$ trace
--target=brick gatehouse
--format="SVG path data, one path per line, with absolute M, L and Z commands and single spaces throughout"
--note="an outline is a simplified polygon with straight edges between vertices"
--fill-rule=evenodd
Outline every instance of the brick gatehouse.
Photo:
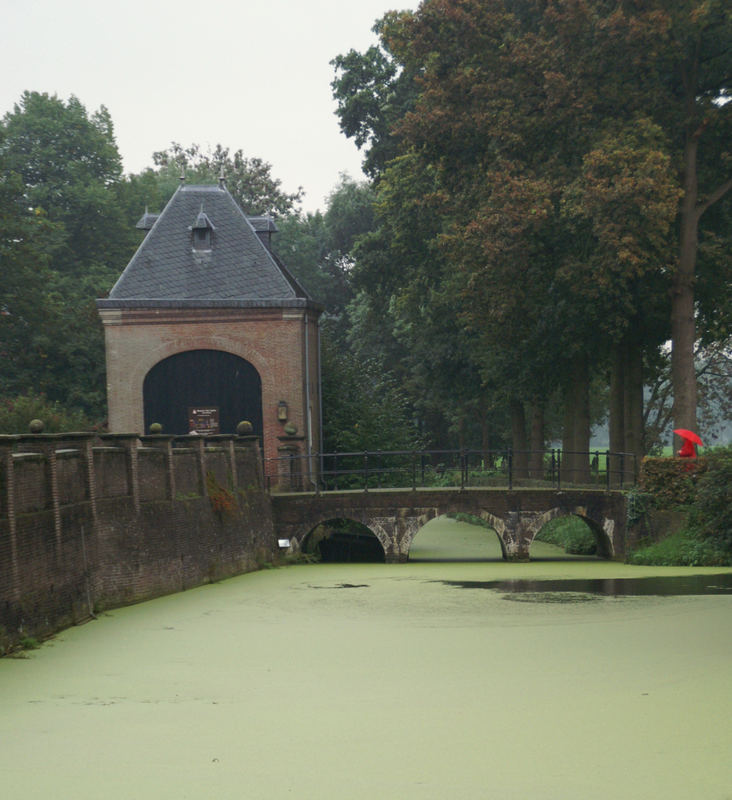
M 282 451 L 317 452 L 320 448 L 320 364 L 318 322 L 322 307 L 313 302 L 271 249 L 271 236 L 277 229 L 271 217 L 246 217 L 221 180 L 218 185 L 187 185 L 183 182 L 160 215 L 145 214 L 137 225 L 148 233 L 107 298 L 96 301 L 105 330 L 109 431 L 146 433 L 152 423 L 161 423 L 164 434 L 234 433 L 239 421 L 249 420 L 262 440 L 265 458 L 274 458 Z

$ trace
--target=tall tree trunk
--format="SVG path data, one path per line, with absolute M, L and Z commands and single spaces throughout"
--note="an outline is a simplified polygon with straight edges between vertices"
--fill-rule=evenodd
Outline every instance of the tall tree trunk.
M 640 461 L 644 453 L 643 434 L 643 386 L 642 353 L 640 342 L 635 337 L 627 342 L 627 354 L 624 393 L 624 452 L 629 454 L 624 460 L 625 473 L 623 477 L 625 482 L 632 482 L 635 478 Z
M 614 452 L 620 452 L 624 449 L 625 439 L 624 409 L 626 350 L 625 343 L 621 342 L 614 345 L 612 356 L 610 382 L 609 413 L 609 449 Z
M 496 454 L 491 450 L 492 442 L 491 429 L 488 416 L 488 403 L 481 403 L 481 417 L 480 421 L 481 431 L 481 446 L 484 454 L 483 457 L 485 465 L 488 469 L 494 469 L 496 462 Z
M 698 236 L 698 211 L 697 160 L 698 140 L 702 129 L 687 135 L 684 157 L 684 193 L 681 205 L 680 253 L 677 268 L 673 278 L 671 304 L 672 360 L 672 381 L 674 393 L 673 412 L 674 426 L 696 430 L 697 420 L 697 385 L 694 361 L 695 328 L 694 309 L 694 281 Z
M 575 417 L 575 447 L 577 451 L 576 475 L 579 482 L 590 482 L 590 458 L 589 454 L 591 429 L 589 391 L 590 380 L 589 373 L 589 357 L 584 354 L 577 358 L 575 366 L 574 387 L 576 408 Z
M 612 358 L 610 384 L 609 413 L 609 450 L 613 453 L 620 453 L 624 451 L 625 443 L 625 385 L 626 349 L 624 341 L 614 344 Z M 621 466 L 625 462 L 621 456 L 612 455 L 606 467 L 610 472 L 610 482 L 615 485 L 620 482 Z
M 589 362 L 587 354 L 580 354 L 574 358 L 568 384 L 565 388 L 562 470 L 563 480 L 570 482 L 588 482 L 590 478 L 589 447 L 590 439 L 589 382 Z
M 544 406 L 540 399 L 535 399 L 531 406 L 530 444 L 529 467 L 529 473 L 531 478 L 540 479 L 543 477 L 543 462 L 545 445 L 544 420 Z
M 570 381 L 564 388 L 564 408 L 562 428 L 561 476 L 563 481 L 570 482 L 574 480 L 575 466 L 575 445 L 574 438 L 575 434 L 574 417 L 574 407 L 572 385 Z
M 528 462 L 525 412 L 523 402 L 513 397 L 510 403 L 512 434 L 513 462 L 513 475 L 517 478 L 525 478 L 528 474 Z

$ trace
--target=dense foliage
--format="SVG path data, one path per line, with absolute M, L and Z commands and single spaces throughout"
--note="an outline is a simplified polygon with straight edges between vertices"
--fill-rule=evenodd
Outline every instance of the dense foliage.
M 660 465 L 662 461 L 677 467 L 670 473 L 666 469 L 664 481 L 662 466 L 654 470 L 651 461 L 651 477 L 644 487 L 646 503 L 661 509 L 683 509 L 687 521 L 680 530 L 656 543 L 640 548 L 629 556 L 630 563 L 643 564 L 703 566 L 732 565 L 732 445 L 711 450 L 699 468 L 682 459 L 654 459 Z
M 720 550 L 727 553 L 728 559 L 732 560 L 732 446 L 714 449 L 707 457 L 707 471 L 699 477 L 696 499 L 691 510 L 688 529 L 699 539 L 709 543 L 713 542 Z
M 643 439 L 643 373 L 658 367 L 661 344 L 673 337 L 671 378 L 677 426 L 696 428 L 695 323 L 703 340 L 725 342 L 730 330 L 729 307 L 703 301 L 714 284 L 721 298 L 729 298 L 729 273 L 732 103 L 728 105 L 732 19 L 725 3 L 688 0 L 639 4 L 591 0 L 575 3 L 506 2 L 502 0 L 424 0 L 416 12 L 389 13 L 375 26 L 382 47 L 338 57 L 333 85 L 343 131 L 365 149 L 365 167 L 376 180 L 377 229 L 357 246 L 354 274 L 363 319 L 374 321 L 389 349 L 401 354 L 401 369 L 422 403 L 429 396 L 454 419 L 464 416 L 465 405 L 452 392 L 440 393 L 441 380 L 458 363 L 479 380 L 454 382 L 473 404 L 478 396 L 492 398 L 481 410 L 485 421 L 493 404 L 510 413 L 510 431 L 515 449 L 547 439 L 546 414 L 560 400 L 565 449 L 588 450 L 591 416 L 588 392 L 596 376 L 610 384 L 611 448 L 642 454 L 652 442 Z M 421 335 L 430 343 L 430 360 L 418 346 Z M 491 428 L 501 430 L 500 418 L 490 418 Z

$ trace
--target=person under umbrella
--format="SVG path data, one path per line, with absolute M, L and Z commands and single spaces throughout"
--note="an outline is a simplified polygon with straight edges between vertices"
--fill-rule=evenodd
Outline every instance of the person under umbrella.
M 678 456 L 682 458 L 692 458 L 696 457 L 696 452 L 695 445 L 703 446 L 703 442 L 697 434 L 691 431 L 684 429 L 675 429 L 674 433 L 681 437 L 683 441 L 681 449 L 678 452 Z

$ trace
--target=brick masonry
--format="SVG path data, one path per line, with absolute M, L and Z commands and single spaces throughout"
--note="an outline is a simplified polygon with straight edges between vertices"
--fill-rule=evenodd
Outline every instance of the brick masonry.
M 289 420 L 305 438 L 304 445 L 317 452 L 320 448 L 318 311 L 308 307 L 238 308 L 157 308 L 101 309 L 100 314 L 105 328 L 109 429 L 113 432 L 134 431 L 144 433 L 143 382 L 150 369 L 167 357 L 190 350 L 207 349 L 221 350 L 239 356 L 252 364 L 259 374 L 262 384 L 263 446 L 265 459 L 276 459 L 284 424 L 277 419 L 277 404 L 283 400 L 288 404 Z
M 101 609 L 142 601 L 248 571 L 276 558 L 278 550 L 269 497 L 264 489 L 261 457 L 257 440 L 222 436 L 205 443 L 201 437 L 147 437 L 80 434 L 75 436 L 0 436 L 0 655 L 24 637 L 40 638 L 87 619 Z

